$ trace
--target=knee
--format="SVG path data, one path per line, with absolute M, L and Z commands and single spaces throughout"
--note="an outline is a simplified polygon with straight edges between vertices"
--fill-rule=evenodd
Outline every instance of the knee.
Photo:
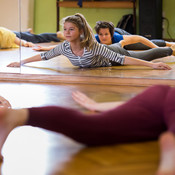
M 146 99 L 150 101 L 151 98 L 153 102 L 154 100 L 158 102 L 160 101 L 161 102 L 164 100 L 168 93 L 170 88 L 170 86 L 166 85 L 154 85 L 148 88 L 140 94 L 139 99 L 143 99 L 146 100 Z
M 162 93 L 167 91 L 171 88 L 170 87 L 169 85 L 154 85 L 150 87 L 149 90 L 155 92 L 155 91 L 159 93 Z

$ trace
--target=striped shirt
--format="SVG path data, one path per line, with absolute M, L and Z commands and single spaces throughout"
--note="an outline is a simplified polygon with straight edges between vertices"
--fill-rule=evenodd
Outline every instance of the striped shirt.
M 47 52 L 43 53 L 41 53 L 41 58 L 44 60 L 48 60 L 52 58 L 57 56 L 62 55 L 66 56 L 74 66 L 85 67 L 101 67 L 112 66 L 111 62 L 116 62 L 123 65 L 124 60 L 125 56 L 118 53 L 112 51 L 108 49 L 103 45 L 96 42 L 95 43 L 92 49 L 89 51 L 85 48 L 84 47 L 84 52 L 82 56 L 77 56 L 72 53 L 71 47 L 69 42 L 68 41 L 64 41 L 64 42 L 58 45 L 53 49 Z

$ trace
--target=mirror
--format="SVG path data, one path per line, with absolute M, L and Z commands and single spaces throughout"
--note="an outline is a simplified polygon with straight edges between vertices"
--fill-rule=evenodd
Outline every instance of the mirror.
M 13 45 L 13 48 L 9 48 L 7 47 L 11 47 L 14 42 L 14 36 L 15 38 L 13 31 L 18 31 L 20 30 L 19 15 L 19 5 L 18 0 L 1 0 L 0 5 L 0 17 L 1 15 L 0 22 L 0 37 L 1 41 L 0 46 L 0 57 L 1 61 L 0 68 L 0 72 L 11 73 L 20 73 L 20 68 L 8 68 L 7 65 L 11 62 L 16 61 L 20 61 L 20 54 L 19 50 L 20 48 Z M 7 38 L 10 36 L 11 39 Z M 10 31 L 10 32 L 8 31 L 9 29 Z
M 97 77 L 96 80 L 97 82 L 99 78 L 103 78 L 107 79 L 114 78 L 131 78 L 138 79 L 142 78 L 147 79 L 157 79 L 161 80 L 166 79 L 175 79 L 175 73 L 172 71 L 168 71 L 154 70 L 150 68 L 146 67 L 128 66 L 108 67 L 104 67 L 92 69 L 80 69 L 76 67 L 72 66 L 68 59 L 62 56 L 60 56 L 48 61 L 29 63 L 25 65 L 21 67 L 21 73 L 26 74 L 35 74 L 35 78 L 38 75 L 54 75 L 59 76 L 63 75 L 65 76 L 69 76 L 69 81 L 73 80 L 73 78 L 75 82 L 76 77 L 86 77 L 90 78 Z M 72 11 L 67 8 L 63 8 L 60 14 L 60 18 L 69 15 L 79 12 L 83 14 L 86 18 L 90 24 L 94 24 L 94 13 L 93 9 L 78 9 Z M 40 29 L 40 33 L 49 32 L 47 25 L 48 26 L 55 25 L 53 20 L 56 20 L 56 13 L 53 19 L 52 14 L 48 13 L 44 17 L 44 19 L 40 18 L 39 19 L 35 17 L 35 25 L 40 24 L 40 28 L 42 25 L 42 32 Z M 24 59 L 36 54 L 39 52 L 34 51 L 30 48 L 26 48 L 22 47 L 21 58 Z M 47 2 L 42 2 L 42 5 L 39 9 L 37 6 L 37 16 L 41 12 L 40 17 L 44 13 L 39 10 L 47 9 L 50 13 L 51 9 L 56 7 L 55 3 L 54 5 L 50 2 L 49 7 Z M 128 13 L 132 13 L 132 8 L 125 10 L 121 9 L 117 9 L 121 15 Z M 31 12 L 27 14 L 34 14 L 33 6 L 32 5 L 33 1 L 29 0 L 25 0 L 20 3 L 26 2 L 25 1 L 29 3 L 28 8 L 32 7 Z M 28 24 L 27 28 L 22 29 L 23 31 L 28 28 L 32 26 L 32 22 L 29 26 L 29 21 L 33 20 L 33 15 L 26 20 L 21 21 L 28 21 Z M 43 44 L 38 44 L 44 46 L 48 46 L 56 43 L 41 43 Z M 22 19 L 25 15 L 23 14 L 28 12 L 23 9 L 21 17 Z M 109 9 L 111 13 L 115 13 L 116 9 Z M 98 21 L 100 14 L 96 18 Z M 47 18 L 51 18 L 49 23 Z M 170 64 L 171 67 L 173 68 L 174 65 Z M 116 18 L 117 15 L 112 15 Z M 47 76 L 43 77 L 44 80 Z M 174 59 L 172 57 L 172 62 Z M 166 59 L 162 61 L 167 61 Z M 34 4 L 39 6 L 36 3 Z M 89 12 L 92 10 L 92 13 Z M 170 61 L 171 63 L 171 58 Z

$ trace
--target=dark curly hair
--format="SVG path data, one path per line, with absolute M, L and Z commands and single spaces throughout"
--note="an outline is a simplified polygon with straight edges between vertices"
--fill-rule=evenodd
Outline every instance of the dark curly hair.
M 112 22 L 102 21 L 97 21 L 95 27 L 94 28 L 97 34 L 99 34 L 100 29 L 103 28 L 103 29 L 108 28 L 112 38 L 114 34 L 114 28 L 115 28 L 113 23 Z

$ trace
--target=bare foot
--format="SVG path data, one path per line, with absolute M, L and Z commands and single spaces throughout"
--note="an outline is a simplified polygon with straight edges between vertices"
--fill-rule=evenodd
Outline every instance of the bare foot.
M 32 34 L 34 34 L 34 33 L 32 28 L 28 28 L 27 31 L 28 32 Z
M 173 133 L 169 132 L 166 132 L 164 133 L 160 136 L 159 145 L 160 143 L 161 158 L 159 167 L 157 173 L 157 175 L 175 175 L 175 137 Z
M 57 38 L 61 40 L 65 40 L 65 38 L 63 32 L 59 31 L 57 31 L 56 35 L 57 33 Z
M 175 45 L 171 45 L 171 48 L 173 52 L 172 55 L 175 56 Z
M 26 123 L 28 116 L 28 110 L 24 109 L 9 109 L 5 107 L 1 107 L 0 110 L 0 162 L 3 161 L 3 157 L 1 152 L 2 150 L 2 148 L 9 134 L 12 130 L 18 126 L 24 125 Z
M 7 126 L 6 122 L 6 118 L 7 108 L 5 108 L 1 107 L 0 110 L 0 162 L 4 161 L 3 160 L 3 157 L 1 153 L 2 148 L 5 141 L 10 131 L 7 129 L 6 128 L 6 124 Z

